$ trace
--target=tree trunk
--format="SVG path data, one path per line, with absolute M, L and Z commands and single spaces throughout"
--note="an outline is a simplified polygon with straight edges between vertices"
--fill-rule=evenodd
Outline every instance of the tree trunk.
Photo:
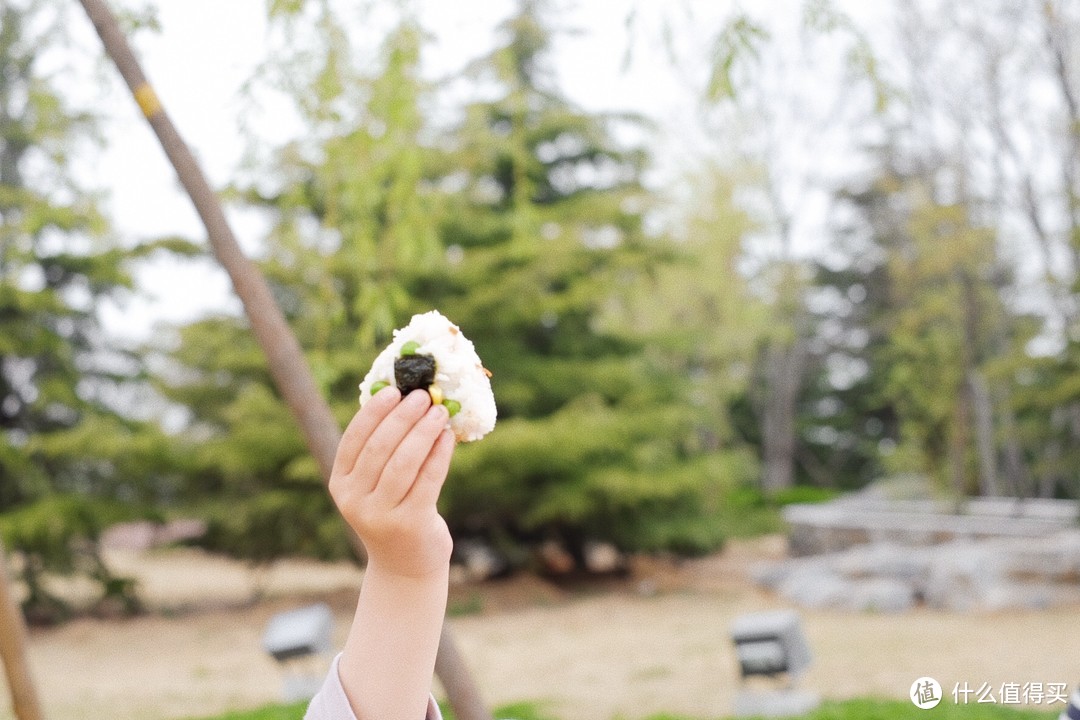
M 774 342 L 766 349 L 765 356 L 766 385 L 762 415 L 763 476 L 762 489 L 767 496 L 794 485 L 797 404 L 807 345 L 804 340 L 797 338 L 788 343 Z
M 970 415 L 968 398 L 965 392 L 961 391 L 958 395 L 950 423 L 951 427 L 946 430 L 947 437 L 946 454 L 946 470 L 950 487 L 959 504 L 969 494 L 966 456 L 970 439 L 969 427 L 970 423 Z
M 1050 3 L 1045 3 L 1043 16 L 1045 23 L 1045 45 L 1053 60 L 1054 74 L 1067 114 L 1067 140 L 1062 168 L 1062 182 L 1066 195 L 1065 208 L 1069 222 L 1067 248 L 1072 261 L 1068 277 L 1075 277 L 1080 269 L 1080 190 L 1077 186 L 1077 172 L 1080 165 L 1080 103 L 1073 89 L 1075 79 L 1072 75 L 1073 66 L 1069 57 L 1065 26 L 1058 14 L 1053 11 Z M 1075 320 L 1075 311 L 1068 319 Z
M 228 223 L 220 203 L 197 162 L 165 111 L 104 0 L 80 0 L 111 57 L 153 130 L 204 224 L 213 253 L 229 275 L 235 291 L 242 302 L 253 332 L 267 358 L 269 369 L 278 389 L 300 426 L 307 444 L 325 477 L 329 477 L 341 430 L 316 386 L 298 342 L 277 306 L 264 277 L 252 261 L 243 254 Z
M 300 426 L 310 451 L 320 466 L 324 478 L 329 479 L 341 431 L 326 401 L 319 391 L 297 340 L 276 304 L 264 277 L 255 264 L 243 254 L 227 221 L 221 206 L 197 162 L 163 108 L 111 12 L 104 0 L 80 0 L 109 54 L 155 133 L 203 222 L 214 254 L 229 275 L 236 293 L 241 300 L 255 336 L 265 354 L 275 384 Z M 457 653 L 448 628 L 444 627 L 437 666 L 451 705 L 460 720 L 491 720 L 491 716 L 479 700 L 480 695 L 468 669 Z M 362 558 L 364 551 L 359 539 L 351 533 L 353 546 Z
M 996 497 L 1002 494 L 998 478 L 996 449 L 994 439 L 993 416 L 993 406 L 990 393 L 985 380 L 979 372 L 973 369 L 968 373 L 968 387 L 972 398 L 979 472 L 979 484 L 981 496 Z
M 27 633 L 23 617 L 12 592 L 6 565 L 6 552 L 0 542 L 0 660 L 3 664 L 12 700 L 15 716 L 19 720 L 45 720 L 29 667 L 27 648 Z
M 1023 457 L 1023 452 L 1011 399 L 1009 392 L 1006 390 L 1001 393 L 999 402 L 1004 446 L 1004 468 L 1008 482 L 1014 496 L 1019 497 L 1033 497 L 1039 495 Z
M 1043 460 L 1041 464 L 1043 469 L 1038 481 L 1039 488 L 1038 493 L 1041 498 L 1054 498 L 1062 478 L 1062 462 L 1064 439 L 1065 409 L 1061 406 L 1057 406 L 1051 411 L 1049 419 L 1049 441 L 1041 451 Z

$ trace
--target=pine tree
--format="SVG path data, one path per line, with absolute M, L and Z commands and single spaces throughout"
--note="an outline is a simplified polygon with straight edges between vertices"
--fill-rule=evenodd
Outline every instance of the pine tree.
M 852 238 L 861 238 L 862 247 L 851 248 L 850 266 L 821 272 L 818 280 L 845 304 L 821 355 L 832 355 L 832 371 L 822 375 L 833 416 L 817 427 L 831 427 L 851 462 L 863 465 L 862 480 L 872 479 L 866 473 L 911 472 L 926 474 L 954 494 L 1030 494 L 1008 469 L 1009 444 L 1016 440 L 1003 424 L 1016 411 L 1006 400 L 1016 388 L 1019 366 L 1031 364 L 1024 348 L 1040 328 L 1036 320 L 1010 309 L 1003 297 L 1012 280 L 1008 269 L 998 256 L 996 231 L 975 221 L 966 202 L 940 202 L 924 177 L 904 173 L 890 163 L 869 187 L 846 195 L 856 221 L 848 231 Z
M 76 181 L 70 158 L 94 137 L 94 118 L 68 106 L 39 63 L 63 19 L 63 10 L 50 3 L 0 1 L 0 530 L 9 549 L 25 554 L 22 576 L 30 591 L 26 609 L 46 619 L 65 609 L 39 582 L 43 571 L 84 571 L 101 583 L 103 591 L 133 608 L 130 583 L 113 577 L 97 554 L 95 540 L 105 525 L 167 492 L 168 444 L 154 424 L 131 417 L 129 384 L 142 371 L 138 356 L 109 344 L 96 314 L 100 300 L 126 292 L 133 286 L 125 265 L 133 254 L 116 247 L 95 194 Z
M 377 68 L 361 76 L 345 66 L 346 41 L 327 17 L 333 47 L 311 81 L 323 90 L 318 99 L 296 98 L 311 134 L 276 151 L 271 171 L 237 193 L 245 202 L 268 211 L 274 220 L 260 265 L 342 426 L 357 409 L 359 383 L 374 356 L 412 306 L 407 283 L 415 273 L 431 265 L 439 250 L 435 221 L 437 205 L 427 180 L 443 156 L 423 144 L 421 106 L 425 89 L 419 78 L 420 30 L 405 19 L 383 42 Z M 214 316 L 180 329 L 180 343 L 170 357 L 185 372 L 160 378 L 162 389 L 171 399 L 192 409 L 192 422 L 184 438 L 195 461 L 186 490 L 189 501 L 212 497 L 210 545 L 262 561 L 290 552 L 341 557 L 350 555 L 345 531 L 327 496 L 320 476 L 267 373 L 265 362 L 241 319 Z M 276 185 L 265 178 L 283 178 Z
M 672 246 L 644 232 L 644 217 L 652 201 L 640 182 L 647 155 L 615 140 L 621 130 L 642 130 L 635 118 L 583 112 L 558 92 L 547 70 L 552 39 L 541 2 L 526 2 L 501 26 L 502 39 L 494 51 L 470 65 L 471 76 L 494 96 L 470 103 L 448 135 L 456 167 L 442 185 L 459 188 L 450 198 L 442 230 L 447 262 L 416 285 L 417 308 L 438 307 L 472 336 L 492 376 L 500 417 L 495 433 L 474 447 L 462 447 L 444 492 L 448 521 L 459 536 L 479 535 L 510 548 L 551 539 L 579 554 L 588 540 L 607 540 L 625 548 L 701 551 L 718 544 L 722 531 L 716 513 L 719 488 L 732 481 L 732 457 L 701 453 L 701 415 L 690 403 L 686 371 L 653 341 L 659 337 L 633 313 L 643 292 L 654 290 L 659 269 L 672 261 Z
M 437 308 L 462 327 L 492 371 L 501 424 L 484 442 L 459 448 L 443 509 L 457 537 L 481 536 L 515 550 L 551 538 L 579 551 L 588 539 L 609 540 L 628 548 L 668 548 L 697 551 L 717 546 L 722 536 L 719 495 L 753 469 L 745 454 L 716 452 L 704 412 L 692 402 L 687 360 L 652 342 L 660 337 L 656 317 L 642 315 L 641 302 L 676 254 L 672 245 L 643 231 L 649 196 L 640 183 L 646 155 L 614 141 L 618 128 L 641 128 L 636 119 L 590 114 L 562 98 L 543 73 L 550 39 L 539 4 L 527 3 L 504 25 L 505 43 L 469 67 L 474 87 L 498 88 L 496 98 L 467 104 L 458 121 L 437 125 L 424 111 L 432 96 L 419 75 L 420 30 L 407 20 L 385 40 L 377 71 L 360 77 L 329 61 L 310 82 L 330 92 L 301 106 L 312 132 L 279 152 L 272 170 L 239 196 L 271 211 L 274 225 L 262 265 L 343 423 L 357 409 L 357 384 L 390 334 L 414 313 Z M 212 542 L 250 555 L 260 531 L 281 539 L 280 545 L 257 545 L 268 554 L 299 550 L 333 555 L 338 523 L 319 482 L 240 322 L 215 317 L 182 329 L 174 361 L 187 370 L 181 383 L 165 379 L 166 393 L 192 409 L 191 444 L 198 471 L 191 496 L 212 495 L 225 503 Z

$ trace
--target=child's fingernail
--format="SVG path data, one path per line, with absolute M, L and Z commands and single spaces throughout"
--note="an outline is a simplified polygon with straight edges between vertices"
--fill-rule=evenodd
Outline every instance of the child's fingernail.
M 406 400 L 415 406 L 419 407 L 430 403 L 430 396 L 426 391 L 420 390 L 414 390 L 407 396 Z

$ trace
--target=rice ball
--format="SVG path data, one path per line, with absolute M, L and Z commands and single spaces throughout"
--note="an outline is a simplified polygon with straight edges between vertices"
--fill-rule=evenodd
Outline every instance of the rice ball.
M 472 342 L 463 335 L 458 327 L 436 310 L 412 316 L 408 325 L 393 332 L 393 342 L 376 357 L 371 369 L 360 384 L 360 406 L 386 386 L 398 387 L 403 395 L 418 387 L 431 393 L 433 403 L 444 404 L 450 413 L 449 426 L 460 443 L 480 439 L 494 428 L 497 413 L 490 381 L 490 372 L 484 368 Z

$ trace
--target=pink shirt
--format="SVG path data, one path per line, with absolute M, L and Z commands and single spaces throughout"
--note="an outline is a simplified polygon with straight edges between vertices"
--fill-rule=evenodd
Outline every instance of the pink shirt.
M 357 720 L 352 710 L 341 683 L 338 671 L 338 666 L 340 655 L 334 658 L 324 683 L 309 705 L 303 720 Z M 432 696 L 429 700 L 427 712 L 424 720 L 443 720 L 438 706 Z

